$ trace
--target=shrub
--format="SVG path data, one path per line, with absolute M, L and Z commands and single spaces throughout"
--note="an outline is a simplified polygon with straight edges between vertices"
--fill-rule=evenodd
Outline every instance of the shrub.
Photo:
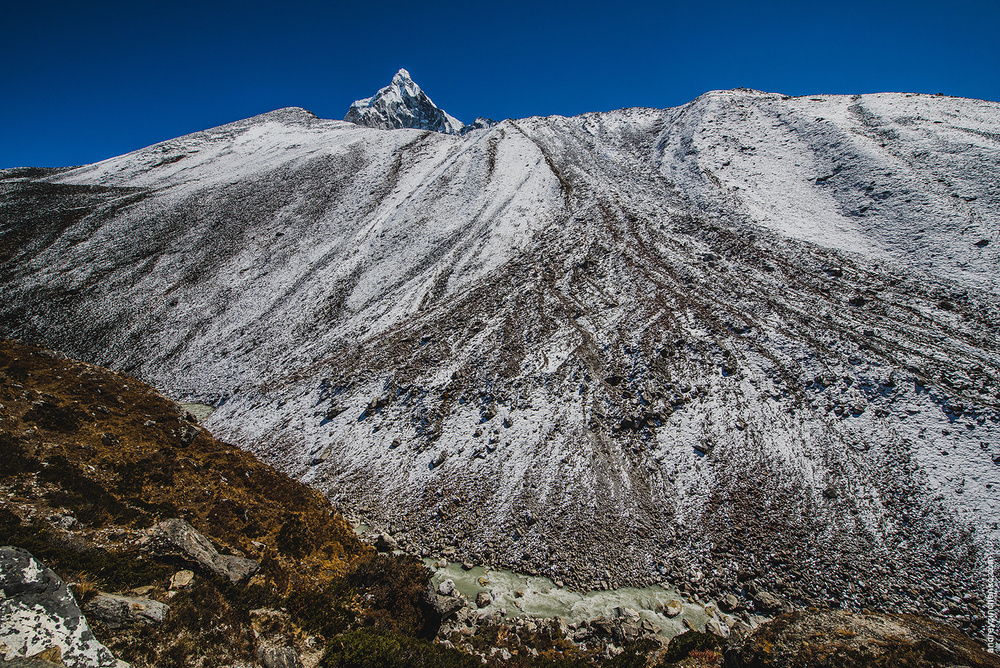
M 714 635 L 695 631 L 688 631 L 675 637 L 671 640 L 663 657 L 661 665 L 680 661 L 688 657 L 692 651 L 704 652 L 705 651 L 720 652 L 724 649 L 721 639 Z
M 479 668 L 481 664 L 478 659 L 453 649 L 435 645 L 425 640 L 417 639 L 390 632 L 380 632 L 363 629 L 341 635 L 332 639 L 320 664 L 324 668 Z

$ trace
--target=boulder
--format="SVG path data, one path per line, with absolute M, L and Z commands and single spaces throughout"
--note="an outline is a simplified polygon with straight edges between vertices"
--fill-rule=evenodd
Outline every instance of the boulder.
M 630 607 L 616 607 L 614 610 L 616 617 L 626 620 L 633 623 L 638 623 L 640 620 L 640 615 L 638 611 Z
M 617 629 L 617 624 L 612 620 L 602 615 L 602 616 L 589 621 L 589 626 L 594 632 L 596 634 L 603 637 L 610 638 L 614 636 Z
M 95 639 L 73 595 L 61 579 L 25 550 L 8 546 L 0 547 L 0 649 L 0 659 L 7 661 L 15 659 L 27 666 L 26 660 L 56 660 L 68 668 L 127 668 L 128 664 L 117 660 L 110 651 Z
M 655 623 L 648 619 L 643 619 L 640 624 L 640 627 L 643 633 L 649 635 L 654 635 L 658 633 L 661 629 Z
M 452 579 L 445 579 L 438 585 L 437 590 L 437 594 L 444 596 L 450 596 L 454 595 L 455 591 L 455 585 Z
M 755 609 L 766 614 L 777 614 L 782 612 L 784 606 L 781 600 L 775 596 L 765 591 L 761 591 L 754 597 Z
M 728 594 L 717 602 L 720 609 L 726 612 L 735 612 L 739 607 L 739 599 L 732 594 Z
M 399 549 L 398 542 L 386 533 L 380 533 L 376 539 L 375 544 L 376 549 L 380 552 L 390 552 Z
M 626 645 L 638 638 L 642 631 L 640 624 L 618 618 L 614 632 L 614 638 L 620 645 Z
M 138 625 L 151 624 L 160 624 L 165 618 L 169 609 L 167 605 L 154 600 L 144 598 L 119 596 L 101 593 L 86 603 L 84 610 L 87 615 L 104 623 L 111 628 L 120 628 Z
M 729 627 L 715 618 L 710 618 L 706 624 L 705 631 L 721 638 L 729 638 Z
M 262 645 L 257 652 L 257 659 L 264 668 L 302 668 L 303 664 L 294 649 L 287 647 L 277 647 Z
M 176 436 L 183 446 L 190 445 L 199 434 L 203 431 L 201 428 L 191 424 L 185 424 L 177 429 L 173 430 L 173 434 Z
M 227 579 L 234 584 L 239 584 L 250 578 L 259 568 L 259 563 L 253 560 L 240 557 L 223 555 L 218 552 L 207 538 L 182 519 L 173 518 L 160 522 L 151 529 L 143 544 L 143 549 L 155 556 L 183 559 L 213 574 Z
M 431 613 L 442 621 L 445 621 L 455 616 L 458 610 L 464 607 L 464 601 L 461 597 L 455 596 L 443 596 L 438 594 L 432 583 L 428 583 L 425 592 L 424 598 L 430 609 Z
M 476 596 L 476 604 L 478 608 L 484 608 L 488 606 L 492 603 L 492 598 L 490 593 L 485 591 L 480 591 Z
M 680 615 L 683 610 L 683 605 L 681 601 L 677 599 L 672 599 L 665 605 L 664 610 L 665 615 L 672 618 Z
M 189 570 L 182 570 L 175 573 L 171 578 L 169 585 L 170 589 L 179 589 L 188 587 L 193 583 L 194 573 Z
M 970 668 L 1000 667 L 1000 658 L 987 652 L 984 646 L 956 629 L 919 616 L 884 613 L 862 614 L 840 610 L 786 613 L 758 627 L 726 663 L 727 667 L 744 668 L 763 666 L 822 666 L 826 668 L 865 668 L 877 666 L 892 666 L 896 668 L 963 666 Z

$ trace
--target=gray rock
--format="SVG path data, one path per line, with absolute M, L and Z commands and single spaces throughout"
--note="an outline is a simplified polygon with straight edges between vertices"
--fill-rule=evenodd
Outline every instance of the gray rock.
M 459 610 L 464 607 L 464 601 L 461 597 L 455 596 L 440 596 L 434 588 L 432 583 L 428 583 L 425 593 L 425 599 L 433 611 L 444 621 L 454 617 Z
M 640 615 L 638 611 L 629 607 L 615 607 L 615 613 L 617 617 L 621 618 L 633 623 L 638 623 L 640 620 Z
M 287 647 L 275 647 L 263 645 L 257 650 L 257 658 L 264 668 L 302 668 L 303 665 L 294 649 Z
M 240 557 L 222 555 L 214 548 L 209 540 L 184 520 L 173 518 L 161 522 L 153 527 L 143 543 L 143 549 L 155 556 L 180 558 L 190 562 L 211 573 L 227 579 L 234 584 L 243 583 L 259 570 L 259 563 L 253 560 Z
M 158 624 L 163 622 L 169 610 L 167 605 L 154 600 L 144 598 L 119 596 L 101 593 L 84 605 L 84 612 L 90 617 L 101 621 L 111 628 L 119 628 L 147 624 Z
M 617 625 L 614 621 L 603 616 L 589 621 L 589 627 L 597 634 L 604 637 L 612 637 L 617 630 Z
M 173 433 L 184 446 L 190 445 L 193 441 L 203 430 L 199 427 L 189 424 L 185 424 L 177 429 L 173 430 Z
M 638 638 L 641 632 L 641 626 L 637 623 L 628 621 L 618 620 L 614 633 L 615 640 L 621 644 L 626 644 Z
M 655 623 L 648 619 L 643 619 L 640 624 L 641 629 L 644 634 L 655 634 L 659 632 L 660 628 Z
M 116 659 L 109 650 L 95 639 L 75 599 L 63 581 L 28 552 L 17 547 L 0 547 L 0 647 L 0 659 L 24 661 L 45 652 L 47 657 L 57 647 L 56 653 L 67 668 L 123 668 L 129 665 Z
M 476 604 L 478 608 L 484 608 L 488 606 L 492 603 L 492 598 L 489 592 L 481 591 L 476 596 Z
M 438 585 L 437 590 L 437 594 L 444 596 L 450 596 L 454 595 L 455 589 L 455 585 L 452 579 L 445 579 Z

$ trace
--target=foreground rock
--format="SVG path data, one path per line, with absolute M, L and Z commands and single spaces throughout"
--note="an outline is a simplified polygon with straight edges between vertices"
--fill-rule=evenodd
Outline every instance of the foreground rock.
M 107 594 L 100 594 L 85 604 L 85 611 L 90 617 L 101 621 L 111 628 L 121 628 L 138 625 L 162 623 L 169 610 L 168 606 L 157 601 L 143 598 L 118 596 Z
M 117 660 L 108 649 L 95 639 L 74 597 L 62 580 L 25 550 L 12 547 L 0 547 L 0 654 L 4 660 L 33 658 L 42 655 L 45 659 L 54 660 L 69 668 L 125 668 L 129 665 Z
M 973 668 L 1000 667 L 1000 657 L 986 652 L 984 646 L 954 628 L 936 623 L 928 619 L 909 615 L 881 614 L 860 614 L 847 611 L 832 610 L 812 613 L 800 612 L 785 614 L 758 628 L 738 650 L 727 657 L 726 668 L 789 668 L 813 666 L 827 668 L 864 668 L 870 666 L 919 667 L 924 668 L 958 666 Z
M 216 550 L 208 539 L 184 520 L 174 518 L 162 521 L 151 529 L 150 534 L 144 543 L 144 549 L 154 556 L 179 558 L 189 561 L 214 574 L 227 579 L 233 584 L 240 584 L 250 578 L 259 568 L 259 563 L 253 560 L 240 557 L 223 555 Z

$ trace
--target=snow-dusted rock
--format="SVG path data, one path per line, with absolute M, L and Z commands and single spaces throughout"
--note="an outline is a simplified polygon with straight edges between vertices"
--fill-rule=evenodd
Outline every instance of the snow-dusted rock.
M 375 543 L 376 549 L 380 552 L 391 552 L 400 548 L 396 540 L 386 533 L 380 533 L 377 537 Z
M 7 546 L 0 548 L 0 644 L 0 655 L 4 660 L 29 658 L 44 653 L 57 654 L 67 668 L 127 668 L 127 664 L 114 658 L 110 651 L 95 639 L 72 593 L 58 576 L 25 550 Z

